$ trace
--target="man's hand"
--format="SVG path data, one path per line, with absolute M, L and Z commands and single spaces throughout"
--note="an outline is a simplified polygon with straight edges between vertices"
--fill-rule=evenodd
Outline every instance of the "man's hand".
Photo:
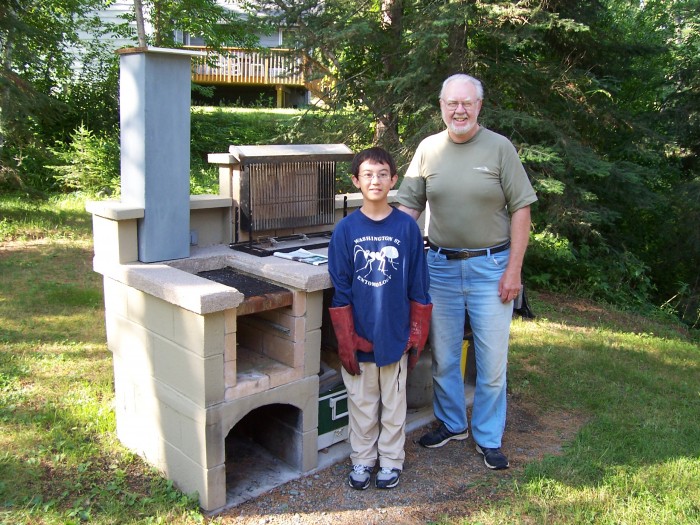
M 500 279 L 499 284 L 498 292 L 502 302 L 504 303 L 515 300 L 519 294 L 522 288 L 521 281 L 520 271 L 509 271 L 511 268 L 507 268 Z
M 525 206 L 512 213 L 511 220 L 511 242 L 510 253 L 507 267 L 502 276 L 499 282 L 498 293 L 501 300 L 504 303 L 514 300 L 520 293 L 522 287 L 521 278 L 521 274 L 524 256 L 528 245 L 531 220 L 530 206 Z

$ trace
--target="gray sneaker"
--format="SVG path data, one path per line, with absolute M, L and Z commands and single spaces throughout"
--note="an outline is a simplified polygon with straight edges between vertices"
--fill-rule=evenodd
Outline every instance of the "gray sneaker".
M 371 468 L 365 465 L 355 464 L 353 468 L 348 477 L 349 485 L 353 488 L 359 490 L 363 490 L 369 488 L 370 480 Z
M 399 482 L 400 475 L 402 471 L 397 468 L 382 467 L 377 474 L 375 481 L 376 487 L 380 489 L 388 489 L 393 488 L 397 486 Z
M 438 428 L 426 434 L 419 439 L 419 444 L 424 447 L 431 448 L 436 448 L 444 446 L 447 443 L 452 440 L 459 440 L 459 441 L 467 439 L 469 435 L 468 430 L 465 429 L 464 431 L 455 433 L 449 431 L 443 422 L 441 422 Z

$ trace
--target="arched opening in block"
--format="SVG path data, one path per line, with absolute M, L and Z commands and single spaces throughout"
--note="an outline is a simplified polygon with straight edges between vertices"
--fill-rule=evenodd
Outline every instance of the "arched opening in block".
M 271 404 L 254 409 L 241 419 L 231 430 L 225 440 L 226 464 L 226 485 L 227 499 L 246 499 L 262 493 L 288 479 L 294 479 L 302 470 L 303 444 L 302 421 L 302 411 L 292 405 L 282 404 Z

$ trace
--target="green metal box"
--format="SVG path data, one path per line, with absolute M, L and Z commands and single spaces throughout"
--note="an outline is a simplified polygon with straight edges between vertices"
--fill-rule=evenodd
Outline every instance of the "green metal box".
M 348 414 L 347 391 L 339 375 L 335 370 L 326 368 L 322 365 L 322 372 L 319 396 L 318 421 L 318 451 L 348 438 Z

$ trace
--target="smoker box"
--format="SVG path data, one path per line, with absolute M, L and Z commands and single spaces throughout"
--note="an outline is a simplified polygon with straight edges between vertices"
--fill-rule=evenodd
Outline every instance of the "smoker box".
M 335 183 L 337 162 L 350 162 L 355 154 L 344 144 L 311 144 L 307 145 L 272 145 L 230 146 L 229 153 L 235 161 L 231 174 L 231 185 L 232 197 L 237 204 L 234 211 L 234 240 L 230 248 L 261 256 L 271 255 L 276 251 L 285 251 L 284 244 L 292 251 L 296 249 L 327 246 L 331 228 L 335 222 Z M 265 243 L 269 240 L 275 244 L 271 247 L 256 246 L 260 242 Z M 326 235 L 326 239 L 317 238 L 311 239 L 312 234 Z
M 335 369 L 329 367 L 322 362 L 321 367 L 319 394 L 318 421 L 318 451 L 348 438 L 349 433 L 348 422 L 348 415 L 347 392 L 340 375 Z

